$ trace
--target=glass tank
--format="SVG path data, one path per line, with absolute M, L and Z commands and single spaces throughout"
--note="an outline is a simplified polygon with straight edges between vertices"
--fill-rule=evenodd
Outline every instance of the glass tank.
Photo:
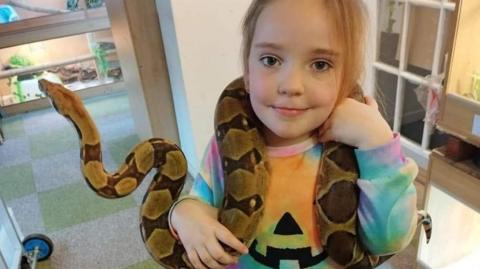
M 122 80 L 122 75 L 113 40 L 110 30 L 70 36 L 26 44 L 0 49 L 0 61 L 1 65 L 0 76 L 0 106 L 7 106 L 37 99 L 43 97 L 38 87 L 38 80 L 44 78 L 63 84 L 72 90 L 79 90 L 107 84 Z
M 476 101 L 480 101 L 480 18 L 477 11 L 480 10 L 480 1 L 474 0 L 461 0 L 459 6 L 456 33 L 453 46 L 452 57 L 450 65 L 450 72 L 447 87 L 447 92 L 459 95 Z

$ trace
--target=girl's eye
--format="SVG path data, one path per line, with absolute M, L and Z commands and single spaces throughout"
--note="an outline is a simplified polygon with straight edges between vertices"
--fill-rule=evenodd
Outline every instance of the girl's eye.
M 272 67 L 279 64 L 281 62 L 278 59 L 273 56 L 265 56 L 261 58 L 260 59 L 260 60 L 264 65 L 268 67 Z
M 315 70 L 316 71 L 325 71 L 332 67 L 332 65 L 331 64 L 327 62 L 322 60 L 323 61 L 317 61 L 313 63 L 313 67 Z

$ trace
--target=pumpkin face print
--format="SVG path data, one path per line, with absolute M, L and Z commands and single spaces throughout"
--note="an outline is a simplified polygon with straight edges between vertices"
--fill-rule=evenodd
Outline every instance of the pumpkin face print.
M 258 240 L 255 240 L 250 247 L 249 254 L 258 262 L 266 266 L 273 268 L 280 268 L 280 262 L 283 260 L 297 261 L 300 268 L 305 268 L 313 266 L 323 261 L 327 256 L 326 252 L 322 252 L 312 256 L 312 248 L 308 244 L 308 240 L 300 227 L 291 214 L 287 212 L 282 217 L 274 229 L 273 234 L 269 236 L 269 240 L 266 241 L 272 244 L 266 246 L 264 241 L 262 248 L 264 251 L 264 255 L 258 251 Z M 298 248 L 285 248 L 286 241 L 294 242 L 294 244 L 298 244 Z
M 249 253 L 251 257 L 251 268 L 309 268 L 321 263 L 326 257 L 321 245 L 319 233 L 316 222 L 314 199 L 316 178 L 320 149 L 316 146 L 300 154 L 296 154 L 286 157 L 270 158 L 271 172 L 271 180 L 265 200 L 265 207 L 264 214 L 257 228 L 255 239 L 250 246 Z

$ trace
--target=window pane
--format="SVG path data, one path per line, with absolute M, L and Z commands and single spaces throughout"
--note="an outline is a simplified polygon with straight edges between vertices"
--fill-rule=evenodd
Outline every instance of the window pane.
M 437 30 L 440 12 L 438 9 L 421 6 L 411 5 L 409 21 L 409 26 L 407 43 L 406 64 L 405 69 L 423 77 L 431 73 L 433 61 Z
M 387 73 L 383 71 L 377 70 L 376 73 L 376 87 L 375 98 L 379 106 L 380 111 L 382 115 L 387 121 L 391 128 L 393 128 L 396 97 L 397 80 L 397 76 Z
M 415 90 L 418 86 L 406 80 L 404 86 L 404 98 L 402 116 L 401 128 L 400 133 L 405 137 L 421 145 L 423 133 L 425 113 L 425 110 L 419 102 L 416 95 Z
M 402 25 L 404 10 L 404 3 L 393 0 L 379 0 L 379 12 L 378 16 L 379 20 L 378 47 L 378 61 L 397 67 L 399 66 L 400 44 L 400 34 L 402 29 Z

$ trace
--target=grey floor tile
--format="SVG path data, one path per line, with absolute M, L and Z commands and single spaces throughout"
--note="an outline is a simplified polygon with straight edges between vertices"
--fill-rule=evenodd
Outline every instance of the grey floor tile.
M 7 139 L 22 137 L 25 135 L 25 131 L 23 125 L 23 119 L 22 115 L 17 115 L 13 116 L 10 116 L 6 118 L 2 119 L 2 129 L 6 140 Z
M 120 114 L 116 114 L 98 118 L 99 119 L 95 119 L 96 124 L 101 136 L 102 141 L 109 141 L 133 134 L 136 134 L 135 128 L 134 124 L 133 119 L 130 113 L 122 113 Z
M 66 118 L 56 112 L 53 108 L 49 108 L 24 114 L 24 118 L 23 122 L 25 131 L 27 135 L 32 135 L 56 129 L 60 129 L 66 127 L 70 127 L 71 125 Z
M 132 194 L 135 201 L 137 205 L 141 205 L 143 199 L 148 187 L 152 181 L 154 173 L 153 172 L 153 171 L 147 175 L 144 179 L 141 184 Z
M 34 193 L 17 199 L 14 199 L 7 202 L 7 205 L 12 208 L 16 221 L 20 227 L 21 233 L 25 236 L 34 233 L 44 233 L 45 231 L 37 194 Z
M 7 139 L 4 144 L 0 145 L 0 167 L 5 166 L 9 166 L 27 162 L 31 161 L 31 154 L 28 140 L 26 136 L 23 137 Z
M 115 162 L 113 157 L 112 157 L 110 152 L 108 148 L 104 142 L 102 145 L 102 158 L 105 169 L 107 172 L 112 173 L 116 172 L 119 168 L 119 165 Z
M 70 269 L 87 268 L 91 269 L 122 268 L 148 259 L 149 255 L 145 249 L 141 237 L 138 226 L 138 208 L 131 208 L 103 218 L 73 226 L 66 229 L 55 232 L 49 235 L 55 243 L 55 250 L 50 258 L 49 267 L 57 269 Z
M 83 181 L 83 177 L 80 166 L 80 155 L 79 150 L 68 150 L 70 151 L 38 159 L 32 161 L 34 179 L 37 191 L 41 192 L 60 187 L 67 184 L 71 184 L 79 181 Z
M 77 133 L 73 127 L 62 127 L 64 128 L 53 129 L 48 131 L 44 131 L 33 135 L 27 135 L 32 159 L 39 159 L 58 154 L 66 152 L 70 150 L 79 149 L 79 139 Z
M 88 111 L 93 118 L 97 118 L 110 115 L 117 114 L 125 113 L 130 111 L 128 96 L 126 92 L 121 92 L 108 95 L 91 98 L 85 100 L 85 106 Z

